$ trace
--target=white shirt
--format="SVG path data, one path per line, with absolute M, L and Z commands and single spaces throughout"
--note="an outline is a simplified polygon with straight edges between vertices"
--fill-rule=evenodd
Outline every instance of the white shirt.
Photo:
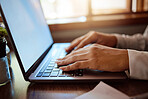
M 130 78 L 138 79 L 147 80 L 148 80 L 148 51 L 147 53 L 148 49 L 148 25 L 144 33 L 142 34 L 136 34 L 132 36 L 126 35 L 122 34 L 124 35 L 115 34 L 115 35 L 117 38 L 117 47 L 119 48 L 128 49 L 129 63 L 129 68 Z

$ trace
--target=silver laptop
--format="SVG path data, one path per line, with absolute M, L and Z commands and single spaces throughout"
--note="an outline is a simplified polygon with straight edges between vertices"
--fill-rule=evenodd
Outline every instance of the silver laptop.
M 55 59 L 64 57 L 66 54 L 64 48 L 69 46 L 71 44 L 69 43 L 54 43 L 51 33 L 47 24 L 44 17 L 39 0 L 1 0 L 0 3 L 0 7 L 2 18 L 7 30 L 16 56 L 22 72 L 25 80 L 27 81 L 34 82 L 40 82 L 61 81 L 87 81 L 110 80 L 125 79 L 127 78 L 126 74 L 123 72 L 114 73 L 95 70 L 84 69 L 66 72 L 64 72 L 58 68 L 57 64 L 55 63 Z

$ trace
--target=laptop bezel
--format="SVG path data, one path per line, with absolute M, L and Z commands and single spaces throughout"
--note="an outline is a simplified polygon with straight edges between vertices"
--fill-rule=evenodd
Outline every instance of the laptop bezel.
M 38 66 L 47 54 L 52 46 L 54 42 L 51 44 L 52 45 L 48 47 L 46 51 L 44 51 L 44 52 L 37 60 L 25 73 L 24 67 L 21 60 L 17 50 L 16 46 L 12 37 L 11 32 L 10 30 L 6 19 L 2 8 L 0 3 L 0 11 L 3 22 L 8 33 L 8 37 L 11 42 L 12 47 L 18 61 L 20 67 L 23 74 L 24 79 L 27 81 L 29 81 L 29 77 L 31 74 Z

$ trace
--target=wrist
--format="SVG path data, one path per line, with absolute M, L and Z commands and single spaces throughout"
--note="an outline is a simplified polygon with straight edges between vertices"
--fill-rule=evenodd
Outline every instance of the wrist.
M 122 54 L 121 59 L 121 69 L 125 70 L 129 69 L 129 62 L 128 51 L 126 49 L 122 49 L 122 53 L 121 56 Z
M 110 41 L 110 47 L 116 47 L 117 43 L 117 39 L 115 35 L 111 34 L 109 35 Z
M 98 34 L 98 41 L 97 41 L 99 44 L 111 47 L 116 47 L 117 43 L 117 39 L 115 35 L 111 34 L 99 33 Z

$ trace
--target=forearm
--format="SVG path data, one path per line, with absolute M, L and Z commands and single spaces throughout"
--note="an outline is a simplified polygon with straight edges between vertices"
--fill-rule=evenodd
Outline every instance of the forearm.
M 121 34 L 123 35 L 117 34 L 115 34 L 116 38 L 117 38 L 117 42 L 116 46 L 117 48 L 130 49 L 141 50 L 145 50 L 146 40 L 145 42 L 145 37 L 141 34 L 136 34 L 132 36 Z

